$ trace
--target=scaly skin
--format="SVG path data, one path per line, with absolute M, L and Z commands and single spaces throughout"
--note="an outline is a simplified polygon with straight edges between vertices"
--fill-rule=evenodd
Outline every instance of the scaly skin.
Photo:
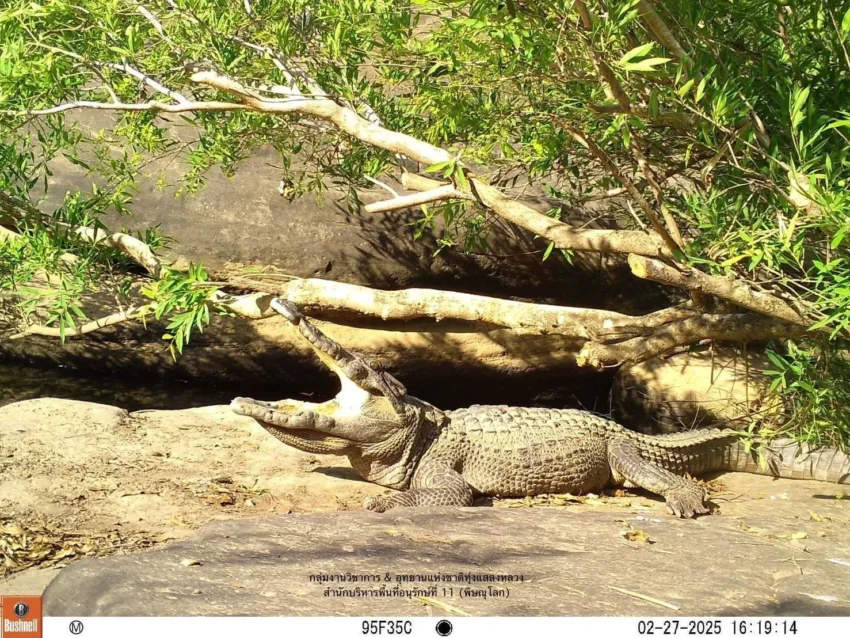
M 366 480 L 402 491 L 367 499 L 363 506 L 378 513 L 396 507 L 471 505 L 476 494 L 516 497 L 553 493 L 585 493 L 620 485 L 637 486 L 665 497 L 669 513 L 687 518 L 708 512 L 705 490 L 687 477 L 722 469 L 843 483 L 850 483 L 850 457 L 834 449 L 811 451 L 789 441 L 775 441 L 761 450 L 768 464 L 763 468 L 745 448 L 737 432 L 716 430 L 651 437 L 632 432 L 610 420 L 585 411 L 499 406 L 478 406 L 445 412 L 407 394 L 404 386 L 375 363 L 343 348 L 313 327 L 291 303 L 275 300 L 271 306 L 297 327 L 323 361 L 340 376 L 343 388 L 336 399 L 318 405 L 292 400 L 264 402 L 239 397 L 232 402 L 233 411 L 251 417 L 282 442 L 308 452 L 347 455 L 354 469 Z

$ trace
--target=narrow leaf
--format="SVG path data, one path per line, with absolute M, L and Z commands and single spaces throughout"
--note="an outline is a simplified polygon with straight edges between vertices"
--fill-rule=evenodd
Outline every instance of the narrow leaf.
M 626 70 L 638 72 L 649 72 L 654 71 L 656 67 L 669 62 L 672 58 L 659 58 L 648 58 L 635 63 L 626 63 L 621 66 Z
M 620 58 L 618 64 L 622 66 L 626 64 L 634 58 L 640 58 L 650 52 L 653 47 L 653 43 L 648 43 L 634 48 L 629 51 Z

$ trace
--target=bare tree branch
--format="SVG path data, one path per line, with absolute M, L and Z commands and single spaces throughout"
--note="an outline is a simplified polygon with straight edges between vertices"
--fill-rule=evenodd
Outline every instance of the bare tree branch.
M 18 115 L 41 115 L 82 108 L 103 110 L 173 112 L 247 110 L 270 113 L 299 113 L 332 122 L 341 131 L 366 143 L 427 165 L 450 161 L 453 157 L 449 152 L 412 136 L 385 128 L 363 118 L 350 107 L 339 103 L 327 96 L 295 96 L 282 99 L 266 99 L 232 79 L 211 71 L 199 71 L 192 74 L 192 81 L 230 94 L 239 99 L 239 103 L 190 101 L 173 104 L 151 101 L 136 104 L 77 101 L 45 109 L 12 113 Z M 636 253 L 654 257 L 669 256 L 669 252 L 658 238 L 643 232 L 635 231 L 578 230 L 507 197 L 496 189 L 472 176 L 473 193 L 482 204 L 498 215 L 554 243 L 557 247 L 566 250 L 612 253 Z
M 769 317 L 752 314 L 734 314 L 730 315 L 699 315 L 661 326 L 650 335 L 611 344 L 592 341 L 585 344 L 577 357 L 577 363 L 597 368 L 616 366 L 624 363 L 644 361 L 663 354 L 681 346 L 685 346 L 705 340 L 746 342 L 777 338 L 792 338 L 804 336 L 807 331 L 804 327 Z
M 408 135 L 380 127 L 367 121 L 351 109 L 338 104 L 329 98 L 305 99 L 265 100 L 253 95 L 237 82 L 209 71 L 193 74 L 192 80 L 237 95 L 243 103 L 256 110 L 270 112 L 299 112 L 329 120 L 344 132 L 366 143 L 401 154 L 427 165 L 450 161 L 452 157 L 449 152 Z M 474 193 L 481 203 L 501 217 L 554 242 L 557 247 L 568 250 L 613 253 L 631 252 L 651 256 L 665 256 L 669 254 L 657 237 L 636 231 L 578 230 L 507 197 L 495 188 L 473 177 L 469 179 Z
M 471 195 L 458 189 L 453 184 L 449 184 L 430 190 L 403 196 L 398 196 L 393 199 L 376 202 L 364 206 L 363 211 L 370 213 L 380 213 L 401 210 L 437 201 L 452 199 L 456 199 L 475 200 Z
M 131 66 L 126 61 L 121 64 L 109 63 L 95 63 L 97 66 L 114 69 L 120 71 L 137 79 L 158 92 L 166 95 L 181 104 L 189 104 L 190 102 L 187 98 L 178 92 L 169 89 L 146 74 Z
M 501 326 L 529 333 L 554 334 L 586 339 L 632 336 L 644 333 L 660 325 L 692 315 L 694 310 L 686 308 L 672 308 L 642 316 L 631 316 L 604 310 L 568 307 L 522 302 L 457 292 L 426 289 L 409 289 L 394 291 L 383 291 L 362 286 L 319 279 L 295 279 L 283 283 L 257 281 L 248 277 L 232 276 L 228 282 L 241 287 L 262 291 L 285 299 L 309 311 L 354 313 L 389 320 L 410 320 L 428 318 L 438 320 L 459 320 Z
M 138 308 L 131 308 L 125 311 L 112 314 L 97 320 L 92 321 L 72 329 L 61 330 L 57 327 L 40 325 L 31 325 L 24 330 L 8 337 L 11 341 L 33 335 L 38 335 L 59 338 L 69 338 L 78 337 L 90 333 L 108 326 L 134 319 L 152 310 L 152 305 L 146 305 Z
M 808 328 L 815 322 L 800 313 L 784 301 L 767 293 L 756 290 L 744 282 L 734 279 L 709 275 L 687 266 L 680 270 L 656 260 L 637 255 L 629 255 L 629 264 L 633 273 L 641 278 L 690 291 L 695 291 L 714 296 L 755 312 Z
M 582 252 L 596 252 L 612 254 L 620 254 L 632 247 L 636 248 L 635 253 L 655 257 L 671 257 L 658 235 L 641 231 L 613 230 L 579 229 L 542 214 L 518 200 L 509 198 L 496 189 L 485 184 L 483 189 L 479 180 L 471 180 L 474 186 L 473 194 L 477 195 L 477 200 L 487 208 L 496 212 L 499 216 L 551 241 L 561 248 Z M 409 173 L 402 176 L 402 183 L 408 190 L 429 190 L 445 184 L 436 180 Z
M 602 149 L 582 132 L 561 118 L 551 116 L 553 121 L 565 130 L 581 145 L 588 149 L 604 168 L 622 184 L 650 221 L 652 226 L 666 246 L 670 254 L 674 255 L 681 250 L 678 244 L 665 227 L 652 207 L 639 191 L 632 180 L 625 175 Z
M 206 111 L 223 111 L 252 110 L 249 105 L 229 102 L 206 101 L 202 102 L 192 101 L 176 104 L 165 103 L 156 100 L 139 103 L 105 102 L 78 100 L 43 109 L 36 109 L 24 111 L 8 110 L 10 109 L 0 111 L 4 115 L 12 116 L 47 115 L 65 112 L 77 109 L 86 109 L 112 111 L 124 111 L 139 112 L 144 111 L 178 113 Z

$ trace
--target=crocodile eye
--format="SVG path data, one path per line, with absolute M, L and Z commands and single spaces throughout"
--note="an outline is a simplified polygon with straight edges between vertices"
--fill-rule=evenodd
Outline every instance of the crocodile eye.
M 347 376 L 353 381 L 361 381 L 368 377 L 368 371 L 359 365 L 354 365 L 356 366 L 351 366 L 347 372 Z

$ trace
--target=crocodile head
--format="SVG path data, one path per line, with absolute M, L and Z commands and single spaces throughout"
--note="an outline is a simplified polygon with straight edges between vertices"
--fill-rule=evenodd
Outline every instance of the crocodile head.
M 374 361 L 350 351 L 330 339 L 308 321 L 293 303 L 275 298 L 270 306 L 299 330 L 321 361 L 339 377 L 342 386 L 335 398 L 322 403 L 313 403 L 290 399 L 269 402 L 240 397 L 232 400 L 231 407 L 235 413 L 254 418 L 260 425 L 282 442 L 307 452 L 347 455 L 353 466 L 366 480 L 390 487 L 406 487 L 415 465 L 415 458 L 421 451 L 423 436 L 446 423 L 446 415 L 430 404 L 410 396 L 403 385 Z

